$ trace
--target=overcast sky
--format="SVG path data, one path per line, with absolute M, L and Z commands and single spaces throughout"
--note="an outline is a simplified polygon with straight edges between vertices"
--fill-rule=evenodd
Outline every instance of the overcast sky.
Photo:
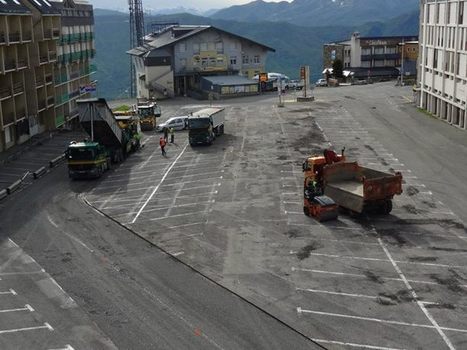
M 225 8 L 230 6 L 244 4 L 251 2 L 253 0 L 142 0 L 143 4 L 143 8 L 150 8 L 155 10 L 162 9 L 171 9 L 181 7 L 203 10 Z M 127 8 L 128 1 L 124 0 L 89 0 L 94 7 L 103 8 L 110 8 L 114 9 L 121 8 Z M 282 0 L 265 0 L 268 2 L 278 2 Z

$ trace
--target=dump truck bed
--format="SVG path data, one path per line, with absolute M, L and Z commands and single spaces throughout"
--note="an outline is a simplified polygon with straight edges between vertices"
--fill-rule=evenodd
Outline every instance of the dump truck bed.
M 122 147 L 124 140 L 123 134 L 113 113 L 107 104 L 105 99 L 101 98 L 92 98 L 90 99 L 86 99 L 78 100 L 77 103 L 79 111 L 79 119 L 80 123 L 90 137 L 93 133 L 94 140 L 109 148 L 117 148 Z
M 360 166 L 355 162 L 340 162 L 327 166 L 323 170 L 324 194 L 332 198 L 340 206 L 359 213 L 363 212 L 365 208 L 374 205 L 379 205 L 388 200 L 392 199 L 394 195 L 402 193 L 402 177 L 400 173 L 392 174 Z

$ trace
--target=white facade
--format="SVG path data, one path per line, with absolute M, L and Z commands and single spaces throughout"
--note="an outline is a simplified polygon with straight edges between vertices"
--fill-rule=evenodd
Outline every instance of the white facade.
M 443 120 L 462 129 L 467 129 L 466 103 L 467 99 L 467 0 L 421 0 L 420 13 L 420 56 L 419 61 L 420 107 Z

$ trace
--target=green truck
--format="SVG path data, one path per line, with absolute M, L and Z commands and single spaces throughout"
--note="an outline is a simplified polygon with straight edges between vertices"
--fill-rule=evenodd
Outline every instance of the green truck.
M 79 142 L 74 141 L 70 143 L 65 153 L 68 165 L 68 169 L 69 177 L 73 179 L 88 178 L 99 178 L 107 170 L 111 169 L 111 163 L 118 163 L 124 160 L 128 154 L 137 150 L 141 147 L 141 130 L 138 116 L 132 115 L 124 116 L 120 115 L 116 117 L 108 106 L 105 99 L 99 98 L 77 100 L 80 124 L 90 137 L 90 139 Z
M 214 107 L 206 108 L 194 113 L 187 118 L 189 132 L 188 133 L 190 145 L 205 144 L 211 145 L 217 136 L 224 134 L 224 122 L 225 124 L 224 108 Z

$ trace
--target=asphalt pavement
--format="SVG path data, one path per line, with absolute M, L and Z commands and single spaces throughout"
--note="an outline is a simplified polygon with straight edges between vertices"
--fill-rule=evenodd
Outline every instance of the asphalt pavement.
M 157 134 L 147 134 L 144 148 L 97 181 L 69 181 L 63 166 L 1 204 L 2 237 L 10 237 L 39 263 L 76 303 L 80 311 L 118 348 L 218 348 L 231 349 L 310 348 L 314 341 L 327 348 L 412 349 L 421 348 L 462 349 L 467 341 L 467 323 L 464 316 L 467 306 L 466 235 L 462 175 L 467 167 L 465 133 L 422 113 L 410 103 L 411 89 L 385 84 L 314 89 L 315 102 L 295 104 L 293 95 L 284 96 L 284 107 L 278 107 L 276 94 L 217 102 L 226 108 L 226 132 L 209 147 L 189 147 L 186 132 L 178 132 L 165 158 L 160 153 Z M 394 199 L 394 209 L 390 216 L 351 217 L 342 213 L 337 221 L 320 224 L 302 213 L 302 159 L 331 146 L 338 150 L 345 146 L 348 158 L 386 172 L 400 171 L 404 177 L 404 193 Z M 207 106 L 186 99 L 167 102 L 165 118 Z M 21 210 L 29 213 L 22 221 L 12 218 Z

